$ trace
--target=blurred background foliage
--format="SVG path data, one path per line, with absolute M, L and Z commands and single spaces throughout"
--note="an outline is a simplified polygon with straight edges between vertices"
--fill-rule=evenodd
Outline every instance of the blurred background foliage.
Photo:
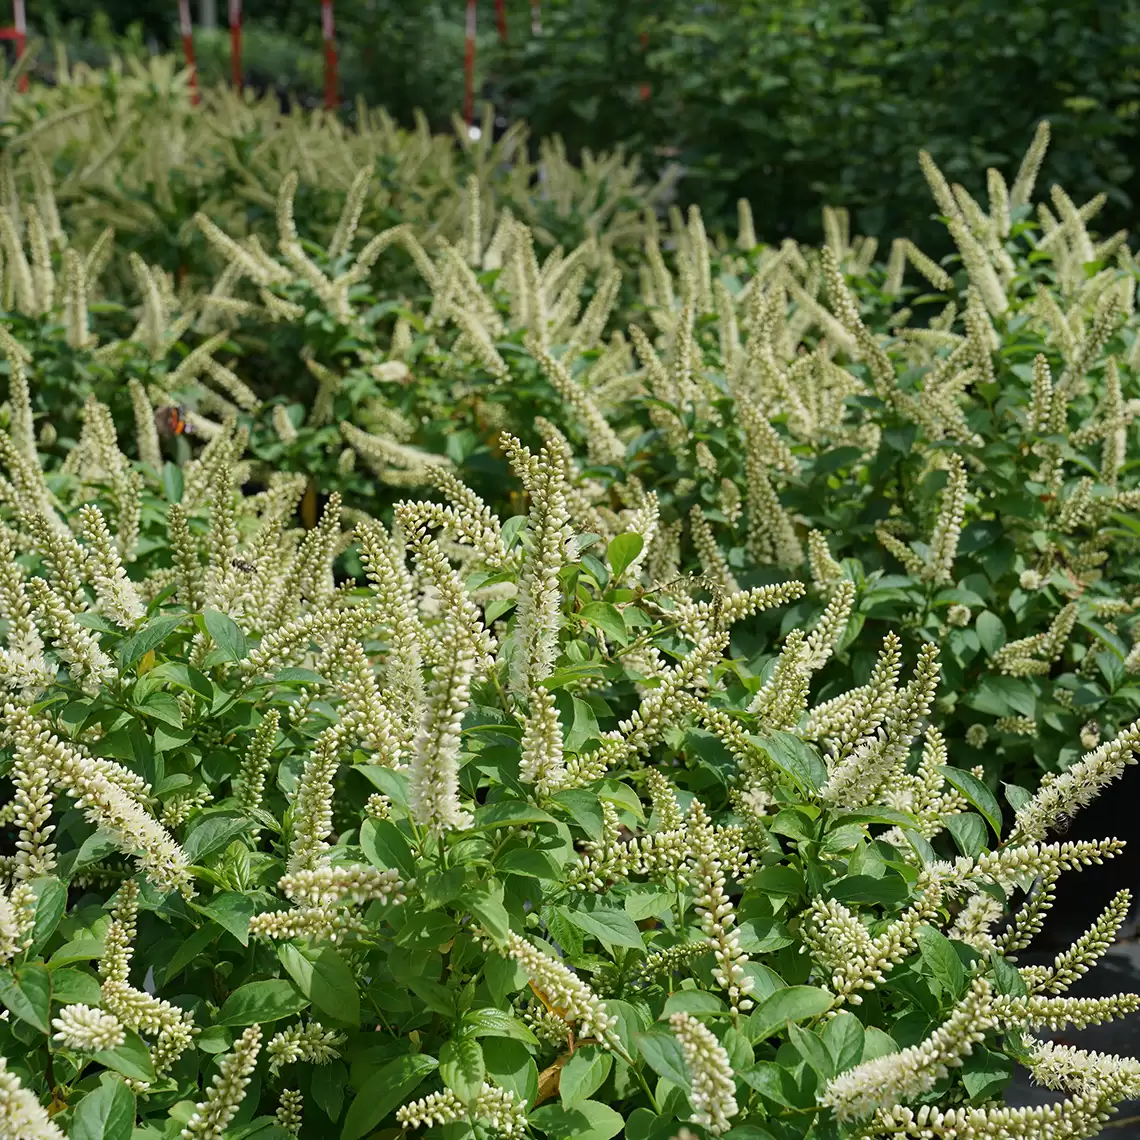
M 541 0 L 542 36 L 532 35 L 530 0 L 507 0 L 508 40 L 499 42 L 491 0 L 480 3 L 479 93 L 494 100 L 504 121 L 527 119 L 536 137 L 559 133 L 573 153 L 622 146 L 651 172 L 676 158 L 686 167 L 680 201 L 698 203 L 713 224 L 733 216 L 738 196 L 751 198 L 759 234 L 817 240 L 821 204 L 847 205 L 857 230 L 886 238 L 903 232 L 938 248 L 946 232 L 926 215 L 915 152 L 923 146 L 974 194 L 983 191 L 979 173 L 992 164 L 1009 168 L 1040 118 L 1052 121 L 1053 140 L 1046 174 L 1079 199 L 1108 194 L 1105 229 L 1124 223 L 1139 192 L 1137 162 L 1140 123 L 1140 0 L 1043 0 L 1027 5 L 1003 0 L 563 0 Z M 419 107 L 436 127 L 447 127 L 463 100 L 464 0 L 338 0 L 336 14 L 346 115 L 358 95 L 408 124 Z M 318 101 L 323 73 L 317 0 L 244 0 L 246 81 L 302 103 Z M 100 54 L 177 46 L 174 0 L 33 0 L 28 9 L 34 29 L 68 43 L 71 56 L 100 63 Z M 207 80 L 230 74 L 224 0 L 217 0 L 221 28 L 197 34 L 200 65 Z

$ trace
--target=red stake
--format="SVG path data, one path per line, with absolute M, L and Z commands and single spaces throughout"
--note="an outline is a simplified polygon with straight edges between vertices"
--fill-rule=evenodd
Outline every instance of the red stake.
M 502 42 L 506 43 L 508 39 L 508 33 L 506 13 L 505 0 L 496 0 L 496 15 L 499 37 Z
M 190 77 L 191 103 L 196 106 L 200 101 L 193 38 L 193 31 L 190 12 L 189 0 L 179 0 L 179 19 L 185 57 Z
M 240 94 L 243 89 L 242 46 L 242 5 L 241 0 L 229 0 L 229 18 L 231 42 L 232 80 L 235 90 Z
M 27 33 L 25 5 L 24 0 L 13 0 L 13 10 L 15 37 L 15 42 L 18 60 L 25 54 Z M 28 77 L 26 73 L 19 78 L 18 90 L 22 93 L 27 92 L 29 83 Z
M 541 8 L 540 0 L 531 0 L 531 30 L 533 35 L 538 36 L 542 34 Z
M 333 8 L 332 0 L 322 0 L 322 34 L 325 52 L 325 109 L 334 110 L 338 104 L 338 65 Z
M 477 0 L 467 0 L 466 18 L 464 118 L 468 126 L 472 126 L 474 115 L 474 87 L 476 20 L 476 8 Z

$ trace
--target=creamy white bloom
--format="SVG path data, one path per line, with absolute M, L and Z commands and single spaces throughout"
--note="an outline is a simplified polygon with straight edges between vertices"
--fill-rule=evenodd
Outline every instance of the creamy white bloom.
M 194 1113 L 181 1133 L 182 1140 L 220 1140 L 239 1108 L 251 1079 L 261 1045 L 261 1027 L 254 1025 L 245 1030 L 230 1052 L 221 1061 L 218 1073 L 214 1076 L 205 1100 L 198 1103 Z
M 125 1041 L 125 1029 L 117 1018 L 98 1009 L 79 1003 L 65 1006 L 51 1022 L 56 1031 L 53 1038 L 68 1048 L 90 1052 L 116 1048 Z
M 694 1110 L 693 1121 L 708 1128 L 715 1135 L 719 1135 L 731 1128 L 731 1119 L 739 1112 L 735 1096 L 735 1079 L 727 1053 L 712 1032 L 692 1015 L 684 1012 L 675 1012 L 670 1017 L 670 1027 L 680 1043 L 690 1075 L 689 1098 Z

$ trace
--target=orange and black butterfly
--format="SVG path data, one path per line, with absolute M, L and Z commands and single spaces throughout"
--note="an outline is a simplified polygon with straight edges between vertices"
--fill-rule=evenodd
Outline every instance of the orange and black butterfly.
M 160 436 L 168 439 L 183 435 L 192 435 L 196 433 L 193 426 L 186 418 L 186 412 L 184 408 L 176 406 L 164 406 L 155 411 L 155 424 Z

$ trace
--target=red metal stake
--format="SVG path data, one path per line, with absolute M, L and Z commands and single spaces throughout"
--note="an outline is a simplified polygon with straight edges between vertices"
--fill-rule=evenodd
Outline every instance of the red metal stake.
M 649 83 L 643 83 L 640 87 L 639 95 L 642 101 L 647 101 L 650 96 L 651 89 Z M 643 50 L 647 49 L 649 40 L 648 32 L 643 31 L 639 37 L 640 43 Z
M 240 94 L 243 89 L 242 46 L 242 5 L 241 0 L 230 0 L 229 7 L 229 18 L 231 42 L 232 80 L 235 90 Z
M 464 118 L 468 126 L 472 125 L 474 117 L 474 85 L 476 22 L 477 0 L 467 0 L 466 18 Z
M 193 31 L 189 4 L 189 0 L 179 0 L 179 19 L 185 57 L 190 77 L 191 101 L 192 105 L 198 105 L 200 101 L 193 38 Z
M 325 53 L 325 107 L 330 110 L 335 109 L 338 104 L 338 65 L 333 8 L 332 0 L 322 0 L 322 31 Z
M 27 34 L 25 5 L 24 0 L 13 0 L 13 8 L 15 39 L 18 60 L 23 57 L 26 47 Z M 26 73 L 19 78 L 18 89 L 22 94 L 28 91 L 29 81 Z
M 508 33 L 505 0 L 496 0 L 496 15 L 499 37 L 502 42 L 506 43 L 508 39 Z

